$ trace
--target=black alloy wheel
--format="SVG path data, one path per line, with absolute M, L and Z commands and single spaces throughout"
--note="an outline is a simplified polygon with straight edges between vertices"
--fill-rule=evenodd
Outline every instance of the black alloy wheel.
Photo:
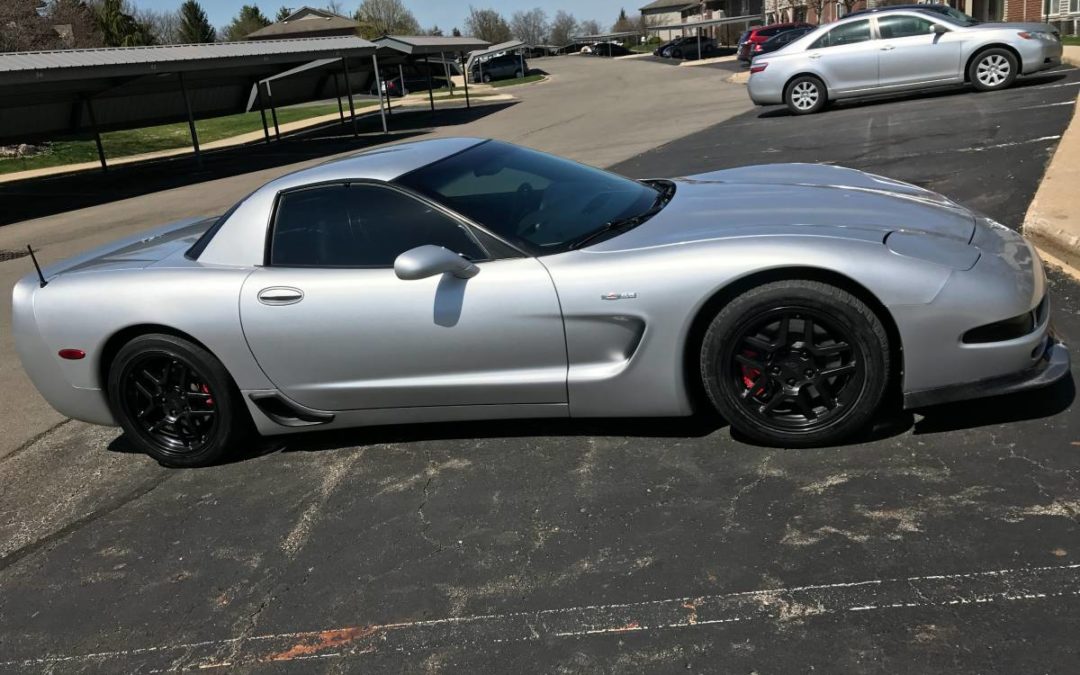
M 882 322 L 864 302 L 845 290 L 821 282 L 794 280 L 768 283 L 737 296 L 716 315 L 705 334 L 701 351 L 701 377 L 711 401 L 730 424 L 748 438 L 773 446 L 800 447 L 838 443 L 869 422 L 884 395 L 889 377 L 889 342 Z
M 169 335 L 144 335 L 136 338 L 121 348 L 113 362 L 109 375 L 109 395 L 114 412 L 124 430 L 137 446 L 166 466 L 183 467 L 202 466 L 216 462 L 241 436 L 241 425 L 236 413 L 239 409 L 235 387 L 221 363 L 204 349 L 188 341 Z
M 738 335 L 728 346 L 723 374 L 739 393 L 740 402 L 748 412 L 765 425 L 794 430 L 808 429 L 824 425 L 847 413 L 860 391 L 865 375 L 865 364 L 853 351 L 852 338 L 831 319 L 822 313 L 801 307 L 782 307 L 763 312 L 747 320 Z

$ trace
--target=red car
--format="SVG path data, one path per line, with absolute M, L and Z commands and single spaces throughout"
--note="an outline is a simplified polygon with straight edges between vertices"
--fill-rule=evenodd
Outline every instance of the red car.
M 740 62 L 749 64 L 758 50 L 757 46 L 762 44 L 771 38 L 783 32 L 800 28 L 813 28 L 813 25 L 803 22 L 788 22 L 755 27 L 745 32 L 740 38 L 738 46 L 737 57 Z

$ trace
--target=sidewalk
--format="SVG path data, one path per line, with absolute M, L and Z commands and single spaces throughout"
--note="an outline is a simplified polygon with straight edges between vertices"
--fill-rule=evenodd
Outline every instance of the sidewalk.
M 1023 232 L 1033 243 L 1072 269 L 1074 274 L 1080 270 L 1080 194 L 1077 189 L 1080 184 L 1080 107 L 1076 107 L 1071 123 L 1057 147 L 1038 190 L 1026 214 Z M 1080 68 L 1080 46 L 1067 46 L 1063 61 Z

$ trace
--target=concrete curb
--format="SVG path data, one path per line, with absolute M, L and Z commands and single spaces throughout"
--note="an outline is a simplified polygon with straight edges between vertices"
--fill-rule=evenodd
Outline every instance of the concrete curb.
M 712 65 L 712 64 L 730 62 L 736 60 L 737 56 L 733 54 L 731 55 L 694 60 L 683 61 L 678 65 L 681 67 L 692 67 Z
M 750 72 L 747 68 L 747 70 L 735 73 L 726 79 L 728 83 L 746 85 L 750 76 Z
M 1076 188 L 1080 183 L 1080 107 L 1076 107 L 1070 124 L 1063 135 L 1048 166 L 1038 190 L 1027 211 L 1022 230 L 1025 236 L 1041 249 L 1066 266 L 1073 275 L 1080 273 L 1080 200 L 1077 196 Z M 1071 46 L 1064 49 L 1063 62 L 1080 68 L 1080 47 Z

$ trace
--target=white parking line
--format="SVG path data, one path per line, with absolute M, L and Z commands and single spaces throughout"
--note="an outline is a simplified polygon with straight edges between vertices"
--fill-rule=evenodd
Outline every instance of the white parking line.
M 451 645 L 482 649 L 496 643 L 539 641 L 543 639 L 586 639 L 590 637 L 667 630 L 752 621 L 783 622 L 813 616 L 947 607 L 980 606 L 997 603 L 1032 602 L 1080 596 L 1080 564 L 821 584 L 612 604 L 600 604 L 556 609 L 353 626 L 316 631 L 269 634 L 74 655 L 58 655 L 0 662 L 0 668 L 40 669 L 59 664 L 100 666 L 109 661 L 116 670 L 148 669 L 173 670 L 230 668 L 247 664 L 356 656 L 382 651 L 406 655 Z M 228 658 L 221 655 L 230 646 L 234 651 Z

